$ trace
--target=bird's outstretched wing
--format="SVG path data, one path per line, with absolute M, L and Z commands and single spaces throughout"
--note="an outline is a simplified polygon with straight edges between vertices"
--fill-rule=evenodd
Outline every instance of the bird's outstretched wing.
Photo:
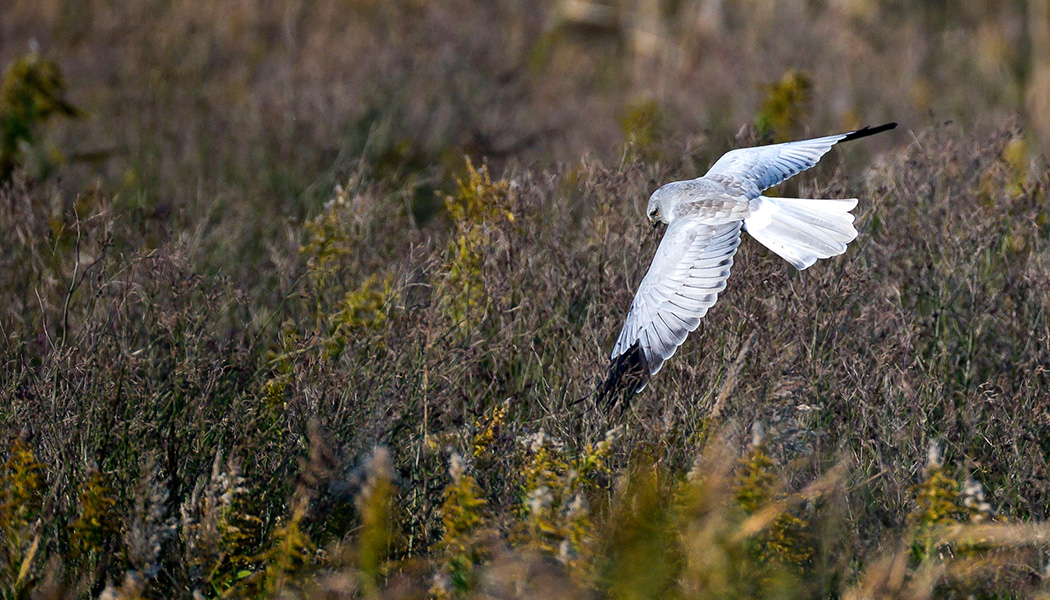
M 741 221 L 711 225 L 696 219 L 681 218 L 672 222 L 661 241 L 649 270 L 640 285 L 612 354 L 613 360 L 638 345 L 646 366 L 651 374 L 657 373 L 665 360 L 672 356 L 690 332 L 697 328 L 700 320 L 716 302 L 718 294 L 725 289 L 735 253 L 740 242 Z
M 851 132 L 811 139 L 764 146 L 737 149 L 726 153 L 712 166 L 704 177 L 716 180 L 727 180 L 743 185 L 749 198 L 757 198 L 762 191 L 814 166 L 835 144 L 862 138 L 895 128 L 897 123 L 889 123 L 874 127 L 867 127 Z

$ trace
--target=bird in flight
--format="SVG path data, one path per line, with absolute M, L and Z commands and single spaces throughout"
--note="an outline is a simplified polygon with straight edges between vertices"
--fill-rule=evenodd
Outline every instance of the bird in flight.
M 633 384 L 639 393 L 685 340 L 725 289 L 742 231 L 747 231 L 752 237 L 802 271 L 821 259 L 842 254 L 857 234 L 850 211 L 857 205 L 857 199 L 794 199 L 765 197 L 761 192 L 813 166 L 837 143 L 855 140 L 896 128 L 896 122 L 846 133 L 793 142 L 733 150 L 725 154 L 700 178 L 669 183 L 656 190 L 649 199 L 647 213 L 651 225 L 668 224 L 648 272 L 641 282 L 611 356 L 613 362 L 607 385 L 623 367 L 628 358 L 642 371 Z

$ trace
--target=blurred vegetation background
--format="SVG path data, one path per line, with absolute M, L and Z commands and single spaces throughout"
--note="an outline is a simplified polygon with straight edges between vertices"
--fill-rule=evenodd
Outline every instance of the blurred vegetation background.
M 1050 5 L 1044 0 L 951 3 L 940 0 L 504 0 L 343 0 L 131 1 L 5 0 L 0 15 L 0 598 L 430 597 L 805 598 L 1046 597 L 1050 506 L 1050 268 L 1047 147 L 1050 143 Z M 632 295 L 659 240 L 644 221 L 644 200 L 664 181 L 697 176 L 731 147 L 827 134 L 892 120 L 902 128 L 835 151 L 820 167 L 780 187 L 783 195 L 860 198 L 857 241 L 844 255 L 799 274 L 755 244 L 743 243 L 729 287 L 702 326 L 645 392 L 619 411 L 606 410 L 591 399 Z

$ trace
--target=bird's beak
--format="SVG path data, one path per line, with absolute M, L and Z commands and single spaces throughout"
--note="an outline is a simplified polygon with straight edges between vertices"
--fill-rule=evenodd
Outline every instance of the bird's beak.
M 659 221 L 656 219 L 651 218 L 649 219 L 651 227 L 655 229 L 656 228 L 658 227 Z

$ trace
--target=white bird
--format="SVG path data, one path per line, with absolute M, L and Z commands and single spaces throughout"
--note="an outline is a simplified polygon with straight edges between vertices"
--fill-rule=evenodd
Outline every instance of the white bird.
M 793 199 L 764 197 L 761 192 L 813 166 L 837 143 L 858 139 L 896 128 L 896 122 L 846 133 L 807 140 L 734 150 L 725 154 L 700 178 L 669 183 L 656 190 L 649 199 L 647 213 L 653 227 L 662 222 L 668 226 L 651 265 L 634 298 L 625 323 L 612 352 L 613 368 L 607 386 L 628 356 L 639 358 L 644 368 L 637 392 L 643 390 L 649 377 L 657 373 L 716 302 L 718 294 L 725 289 L 742 230 L 802 271 L 820 259 L 840 255 L 857 235 L 851 210 L 857 205 L 857 199 Z

